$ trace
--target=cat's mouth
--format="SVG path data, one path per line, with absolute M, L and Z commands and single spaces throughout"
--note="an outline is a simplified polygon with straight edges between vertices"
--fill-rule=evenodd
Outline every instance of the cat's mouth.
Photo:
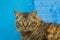
M 23 29 L 22 31 L 26 32 L 29 31 L 33 31 L 37 28 L 30 28 L 28 29 Z
M 33 31 L 31 30 L 24 29 L 23 31 L 27 32 L 28 31 Z
M 26 29 L 22 29 L 20 30 L 26 32 L 29 31 L 33 31 L 37 28 L 27 28 Z

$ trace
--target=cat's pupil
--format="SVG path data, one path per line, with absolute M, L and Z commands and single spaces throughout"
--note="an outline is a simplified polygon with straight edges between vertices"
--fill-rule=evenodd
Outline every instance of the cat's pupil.
M 33 22 L 28 26 L 33 27 L 37 24 L 34 22 Z
M 17 24 L 20 26 L 18 27 L 22 27 L 22 26 L 18 21 Z

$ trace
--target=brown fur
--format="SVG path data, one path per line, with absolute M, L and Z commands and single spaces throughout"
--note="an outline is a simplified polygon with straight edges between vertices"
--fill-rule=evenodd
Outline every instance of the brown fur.
M 14 11 L 16 16 L 16 26 L 17 30 L 21 33 L 22 40 L 60 40 L 60 25 L 59 25 L 52 23 L 47 23 L 43 22 L 40 18 L 36 16 L 36 11 L 35 11 L 31 13 L 22 13 L 22 14 L 16 11 Z

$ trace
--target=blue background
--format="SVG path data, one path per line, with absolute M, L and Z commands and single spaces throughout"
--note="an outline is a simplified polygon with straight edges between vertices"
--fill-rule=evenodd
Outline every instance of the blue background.
M 20 12 L 32 12 L 33 10 L 37 10 L 38 14 L 37 12 L 37 16 L 39 16 L 43 21 L 47 23 L 51 22 L 55 23 L 60 24 L 60 1 L 58 0 L 0 0 L 0 40 L 21 40 L 21 38 L 20 34 L 16 29 L 15 24 L 16 18 L 14 14 L 14 10 L 16 10 Z

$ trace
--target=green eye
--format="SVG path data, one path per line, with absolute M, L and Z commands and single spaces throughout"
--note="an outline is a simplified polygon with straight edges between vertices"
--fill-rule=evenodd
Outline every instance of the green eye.
M 31 22 L 32 21 L 28 22 L 30 26 Z
M 23 22 L 21 20 L 20 24 L 23 25 Z
M 34 27 L 36 24 L 36 22 L 31 22 L 29 26 L 32 27 Z
M 18 21 L 17 24 L 18 25 L 20 26 L 18 27 L 22 27 L 22 26 Z

